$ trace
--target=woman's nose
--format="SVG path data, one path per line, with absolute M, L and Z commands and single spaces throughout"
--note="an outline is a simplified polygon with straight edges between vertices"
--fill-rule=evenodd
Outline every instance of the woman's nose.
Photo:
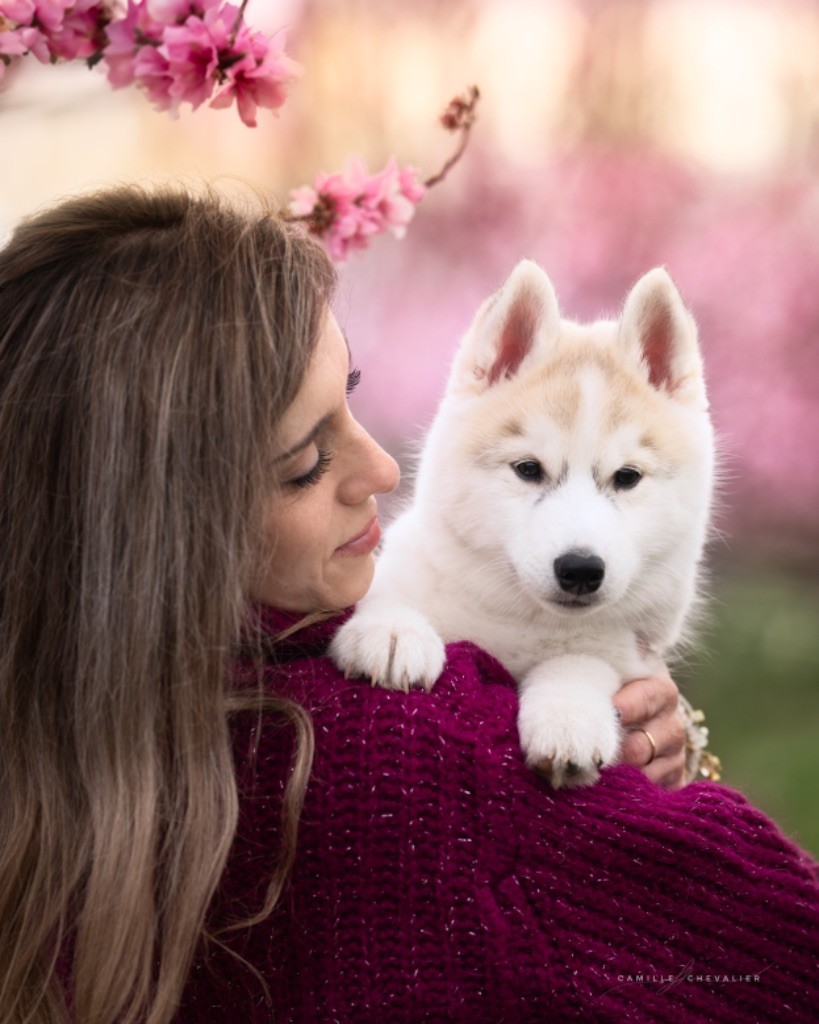
M 341 484 L 339 495 L 342 501 L 347 504 L 358 504 L 367 500 L 372 494 L 384 494 L 392 492 L 397 487 L 400 477 L 400 471 L 397 463 L 363 428 L 359 426 L 361 443 L 357 454 L 351 464 L 349 472 Z

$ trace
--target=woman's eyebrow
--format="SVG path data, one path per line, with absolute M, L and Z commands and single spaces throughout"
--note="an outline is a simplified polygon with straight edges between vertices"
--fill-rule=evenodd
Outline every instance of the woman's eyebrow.
M 317 436 L 333 416 L 332 412 L 322 417 L 315 425 L 304 439 L 296 444 L 286 451 L 279 454 L 274 458 L 274 462 L 278 463 L 287 459 L 296 454 L 314 442 Z

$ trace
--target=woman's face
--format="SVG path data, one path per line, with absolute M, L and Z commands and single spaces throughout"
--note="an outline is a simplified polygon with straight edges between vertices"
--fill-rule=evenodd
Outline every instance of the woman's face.
M 380 537 L 375 494 L 392 492 L 400 478 L 397 465 L 353 418 L 346 400 L 358 374 L 351 374 L 348 346 L 334 317 L 329 313 L 301 387 L 283 418 L 278 434 L 274 465 L 279 487 L 265 512 L 263 527 L 268 549 L 251 584 L 250 599 L 285 610 L 307 612 L 345 608 L 362 598 L 370 585 L 374 569 L 374 550 Z

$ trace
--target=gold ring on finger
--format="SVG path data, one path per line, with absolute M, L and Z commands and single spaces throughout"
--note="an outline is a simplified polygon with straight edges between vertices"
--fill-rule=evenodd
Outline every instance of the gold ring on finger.
M 643 733 L 649 742 L 651 750 L 650 755 L 644 767 L 646 767 L 652 763 L 657 754 L 657 747 L 654 739 L 650 732 L 642 728 L 636 730 Z

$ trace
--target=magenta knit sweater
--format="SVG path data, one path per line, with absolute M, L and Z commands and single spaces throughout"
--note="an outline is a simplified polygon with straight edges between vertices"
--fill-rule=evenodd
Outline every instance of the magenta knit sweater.
M 271 1000 L 251 971 L 214 945 L 197 960 L 178 1022 L 337 1024 L 555 1022 L 816 1022 L 819 1018 L 819 889 L 815 864 L 737 792 L 705 782 L 667 793 L 631 767 L 608 768 L 593 788 L 554 792 L 526 768 L 518 746 L 515 684 L 495 660 L 468 642 L 449 645 L 447 667 L 432 692 L 395 693 L 344 679 L 322 652 L 340 619 L 296 633 L 269 672 L 270 690 L 293 696 L 310 710 L 316 735 L 315 761 L 301 823 L 297 863 L 279 909 L 263 924 L 225 939 L 265 977 Z M 213 907 L 209 925 L 218 926 L 258 907 L 277 848 L 280 802 L 289 756 L 287 733 L 248 714 L 237 721 L 235 749 L 242 797 L 240 826 L 223 885 Z M 274 634 L 294 619 L 265 609 L 265 625 Z

